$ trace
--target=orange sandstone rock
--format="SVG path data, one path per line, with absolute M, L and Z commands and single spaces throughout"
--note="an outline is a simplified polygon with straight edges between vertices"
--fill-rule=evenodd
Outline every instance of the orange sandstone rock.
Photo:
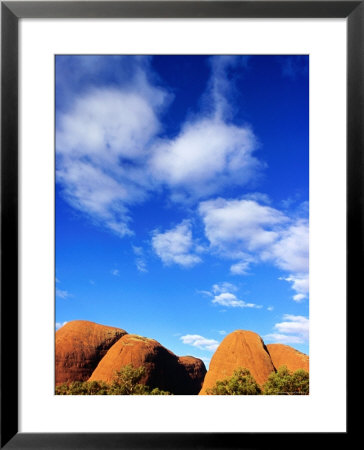
M 126 334 L 126 331 L 118 328 L 106 326 L 83 320 L 76 320 L 66 324 L 56 332 L 55 341 L 55 380 L 56 384 L 74 381 L 84 381 L 88 379 L 99 362 L 103 357 L 111 346 L 119 339 Z
M 160 344 L 156 340 L 143 337 L 138 335 L 128 334 L 119 339 L 108 351 L 96 368 L 89 379 L 89 381 L 104 381 L 109 383 L 113 380 L 116 371 L 129 364 L 136 368 L 142 366 L 145 368 L 145 374 L 140 383 L 150 386 L 152 388 L 157 387 L 175 394 L 196 394 L 199 392 L 206 370 L 203 362 L 197 358 L 189 357 L 183 357 L 179 358 Z
M 290 346 L 282 344 L 268 344 L 267 347 L 274 365 L 277 370 L 285 364 L 290 371 L 295 371 L 299 369 L 303 369 L 309 372 L 309 356 L 295 349 Z
M 211 360 L 209 369 L 206 375 L 200 395 L 206 395 L 206 390 L 213 387 L 217 381 L 229 378 L 233 375 L 234 370 L 240 367 L 249 369 L 258 384 L 262 385 L 267 379 L 270 373 L 275 371 L 271 358 L 261 337 L 252 331 L 236 330 L 225 337 L 214 354 Z

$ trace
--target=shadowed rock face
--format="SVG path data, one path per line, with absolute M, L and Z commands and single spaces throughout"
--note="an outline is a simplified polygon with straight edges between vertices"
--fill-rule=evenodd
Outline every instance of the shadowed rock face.
M 206 395 L 206 389 L 212 388 L 217 381 L 229 378 L 233 375 L 234 370 L 240 367 L 249 369 L 258 384 L 262 385 L 267 379 L 270 373 L 275 371 L 272 361 L 263 341 L 259 335 L 251 331 L 237 330 L 226 336 L 217 349 L 211 360 L 209 369 L 206 375 L 200 395 Z
M 281 344 L 268 344 L 267 347 L 274 365 L 277 370 L 285 364 L 290 371 L 295 371 L 299 369 L 303 369 L 309 372 L 309 356 L 287 345 Z
M 56 384 L 73 381 L 84 381 L 88 379 L 99 362 L 103 357 L 111 346 L 119 339 L 126 334 L 126 331 L 118 328 L 100 325 L 89 321 L 78 320 L 67 323 L 56 332 L 55 341 L 55 376 Z
M 201 390 L 203 381 L 206 374 L 206 369 L 205 365 L 202 360 L 195 357 L 189 356 L 183 356 L 178 358 L 179 363 L 184 367 L 188 375 L 188 379 L 187 381 L 190 387 L 187 389 L 195 394 L 197 394 Z
M 175 394 L 197 394 L 202 384 L 203 378 L 206 372 L 206 368 L 201 360 L 191 357 L 185 357 L 179 358 L 156 341 L 152 339 L 130 334 L 124 336 L 120 339 L 109 349 L 92 374 L 89 380 L 92 381 L 96 380 L 103 381 L 110 383 L 115 375 L 116 371 L 129 364 L 136 368 L 142 366 L 144 367 L 146 372 L 141 382 L 153 388 L 157 387 Z

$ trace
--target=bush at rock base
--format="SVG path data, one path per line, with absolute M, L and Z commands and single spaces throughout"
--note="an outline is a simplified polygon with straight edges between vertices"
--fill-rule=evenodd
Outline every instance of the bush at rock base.
M 286 366 L 281 366 L 276 373 L 272 373 L 268 378 L 267 382 L 263 385 L 264 395 L 309 395 L 309 373 L 303 369 L 299 369 L 294 372 L 289 371 Z
M 216 382 L 215 386 L 214 386 L 206 391 L 206 395 L 257 395 L 261 394 L 261 390 L 259 386 L 253 377 L 248 369 L 244 368 L 237 368 L 234 372 L 231 378 Z
M 206 391 L 206 395 L 295 395 L 309 395 L 309 373 L 303 369 L 299 369 L 293 372 L 288 370 L 286 366 L 281 366 L 277 372 L 273 372 L 268 378 L 267 382 L 261 387 L 258 385 L 248 369 L 244 368 L 236 369 L 232 377 L 221 381 L 217 381 L 215 385 Z
M 152 389 L 145 385 L 139 383 L 141 379 L 145 374 L 145 370 L 143 366 L 134 369 L 130 364 L 115 372 L 115 376 L 111 384 L 100 381 L 91 381 L 66 383 L 56 386 L 55 394 L 58 395 L 171 395 L 169 392 L 161 390 L 157 388 Z

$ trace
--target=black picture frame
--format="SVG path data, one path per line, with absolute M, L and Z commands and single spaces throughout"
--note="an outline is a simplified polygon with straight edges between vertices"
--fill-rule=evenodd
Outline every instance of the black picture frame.
M 87 2 L 7 1 L 1 2 L 1 177 L 1 448 L 12 449 L 117 449 L 161 448 L 186 449 L 258 448 L 278 444 L 282 448 L 298 436 L 287 433 L 58 433 L 18 433 L 18 321 L 18 99 L 18 23 L 21 18 L 236 18 L 347 18 L 347 24 L 347 295 L 346 304 L 356 299 L 363 272 L 363 204 L 364 96 L 364 1 L 239 1 L 97 1 Z M 307 445 L 313 437 L 316 446 L 322 441 L 327 445 L 327 435 L 323 433 L 302 433 L 299 438 L 299 445 Z M 338 443 L 349 436 L 349 414 L 347 414 L 347 433 L 337 433 L 335 439 Z

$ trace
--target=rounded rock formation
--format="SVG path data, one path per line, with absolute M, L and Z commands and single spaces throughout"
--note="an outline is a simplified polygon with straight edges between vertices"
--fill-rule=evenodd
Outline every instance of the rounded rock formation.
M 136 335 L 128 334 L 119 339 L 108 351 L 96 368 L 89 379 L 89 381 L 103 381 L 109 383 L 113 380 L 115 373 L 125 366 L 130 364 L 135 368 L 142 366 L 145 368 L 145 374 L 140 382 L 152 388 L 157 387 L 162 390 L 168 391 L 174 394 L 196 394 L 199 392 L 206 370 L 203 362 L 197 358 L 189 357 L 178 358 L 175 354 L 168 350 L 155 340 Z
M 209 369 L 206 375 L 200 395 L 206 395 L 206 390 L 212 388 L 217 382 L 231 377 L 235 369 L 242 368 L 247 368 L 258 384 L 261 385 L 266 381 L 270 373 L 275 371 L 271 358 L 261 337 L 254 332 L 242 330 L 236 330 L 225 337 L 214 354 L 211 360 Z
M 188 375 L 188 379 L 187 381 L 189 388 L 187 389 L 195 394 L 198 394 L 202 387 L 202 384 L 207 371 L 204 363 L 201 359 L 191 356 L 183 356 L 178 358 L 179 363 L 183 366 L 186 371 Z
M 267 347 L 274 365 L 277 370 L 283 365 L 287 366 L 288 370 L 295 371 L 299 369 L 303 369 L 309 372 L 309 356 L 287 345 L 281 344 L 268 344 Z
M 126 331 L 118 328 L 106 326 L 83 320 L 76 320 L 66 324 L 56 332 L 55 341 L 55 380 L 56 384 L 74 381 L 84 381 L 88 379 L 99 362 L 114 343 L 127 333 Z

